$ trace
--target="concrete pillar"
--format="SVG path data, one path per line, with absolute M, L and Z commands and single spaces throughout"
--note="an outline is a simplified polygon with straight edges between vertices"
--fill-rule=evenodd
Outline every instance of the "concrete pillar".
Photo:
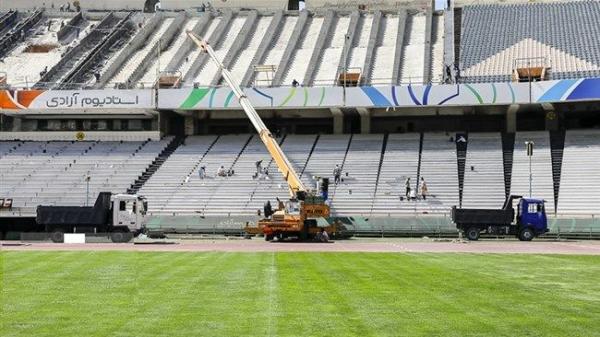
M 333 120 L 333 133 L 336 134 L 343 134 L 344 123 L 343 112 L 338 108 L 331 108 L 330 110 L 332 114 Z
M 12 131 L 14 132 L 23 131 L 22 128 L 22 119 L 20 118 L 18 118 L 14 117 L 12 123 Z
M 371 130 L 371 115 L 369 110 L 365 108 L 357 108 L 357 110 L 360 116 L 361 126 L 361 134 L 369 134 Z
M 513 104 L 508 107 L 506 113 L 506 126 L 505 131 L 508 133 L 515 133 L 517 130 L 517 112 L 519 108 L 519 104 Z
M 193 115 L 187 115 L 185 116 L 184 129 L 185 135 L 188 136 L 194 135 L 195 128 L 194 127 L 194 123 L 195 119 Z

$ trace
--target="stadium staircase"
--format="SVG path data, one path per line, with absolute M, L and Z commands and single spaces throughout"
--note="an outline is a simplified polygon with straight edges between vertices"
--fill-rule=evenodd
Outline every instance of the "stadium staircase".
M 423 145 L 424 134 L 420 132 L 419 141 L 418 159 L 417 166 L 416 179 L 415 183 L 415 187 L 418 191 L 420 177 L 421 175 L 421 165 L 422 161 Z
M 351 147 L 354 134 L 351 134 L 349 138 L 348 142 L 342 161 L 340 165 L 342 174 L 342 178 L 343 180 L 344 168 L 345 164 L 348 157 L 348 153 L 349 153 Z M 333 193 L 330 196 L 331 202 L 334 199 L 337 191 L 338 186 L 342 185 L 341 184 L 339 185 L 335 185 Z M 333 166 L 332 169 L 333 171 Z M 334 182 L 329 182 L 332 183 Z
M 254 200 L 254 196 L 255 196 L 260 185 L 257 184 L 250 194 L 249 198 L 244 206 L 244 208 L 248 208 L 249 204 Z M 272 172 L 278 168 L 272 166 L 274 161 L 272 157 L 266 166 L 265 166 L 268 172 Z M 280 148 L 284 142 L 287 136 L 288 135 L 284 135 L 280 140 L 279 142 Z
M 284 18 L 283 11 L 280 10 L 275 12 L 271 20 L 267 29 L 262 36 L 258 36 L 256 29 L 253 35 L 253 39 L 259 39 L 260 42 L 249 63 L 244 74 L 241 78 L 241 87 L 249 87 L 255 74 L 255 67 L 259 65 L 263 65 L 269 50 L 269 47 L 275 47 L 276 39 L 280 36 L 282 31 L 284 28 Z M 242 56 L 240 55 L 236 64 L 239 63 Z
M 371 83 L 371 79 L 373 71 L 375 59 L 375 50 L 377 46 L 378 38 L 381 29 L 382 11 L 375 11 L 372 21 L 371 26 L 364 62 L 362 66 L 362 70 L 361 81 L 364 84 Z
M 109 34 L 104 35 L 97 45 L 94 46 L 88 54 L 83 57 L 73 69 L 65 76 L 61 82 L 60 89 L 67 90 L 71 90 L 81 88 L 86 83 L 93 79 L 94 72 L 111 58 L 116 51 L 120 49 L 123 44 L 135 33 L 135 27 L 130 20 L 135 12 L 129 12 L 126 16 L 117 23 L 111 30 Z
M 381 150 L 377 173 L 373 195 L 371 205 L 369 210 L 369 214 L 372 215 L 377 193 L 378 192 L 379 182 L 381 175 L 382 168 L 385 156 L 386 149 L 389 136 L 389 134 L 388 133 L 384 134 Z
M 136 194 L 142 187 L 150 178 L 163 164 L 179 146 L 183 143 L 183 139 L 178 137 L 174 137 L 171 141 L 156 158 L 147 168 L 136 180 L 127 191 L 128 194 Z
M 258 22 L 258 11 L 250 11 L 248 14 L 240 31 L 235 38 L 230 48 L 228 49 L 226 54 L 222 61 L 224 69 L 232 69 L 235 62 L 242 51 L 247 48 L 249 40 L 252 38 L 253 33 L 253 29 L 255 29 Z M 215 86 L 223 83 L 221 71 L 217 71 L 210 85 Z
M 69 78 L 78 67 L 86 62 L 87 57 L 100 47 L 105 39 L 113 33 L 113 29 L 121 20 L 115 14 L 110 13 L 87 35 L 80 41 L 80 43 L 64 55 L 59 62 L 46 73 L 35 86 L 35 88 L 43 89 L 44 88 L 55 88 L 65 80 L 69 81 Z
M 465 139 L 466 137 L 465 146 L 463 150 L 461 143 L 458 138 L 462 136 L 457 135 L 455 139 L 456 147 L 457 162 L 458 184 L 458 197 L 459 207 L 462 207 L 464 187 L 465 169 L 466 161 L 467 157 L 468 143 L 468 135 L 466 132 L 464 135 Z
M 13 10 L 10 11 L 5 13 L 0 16 L 0 35 L 2 35 L 10 29 L 12 25 L 17 19 L 18 13 L 17 11 L 11 11 Z
M 320 138 L 320 135 L 317 135 L 312 146 L 304 164 L 300 173 L 300 177 L 301 179 L 303 175 L 310 159 L 311 159 L 312 155 L 314 152 L 316 146 Z
M 319 66 L 324 56 L 323 53 L 327 47 L 326 44 L 332 42 L 338 20 L 335 15 L 335 11 L 329 10 L 325 15 L 319 34 L 308 63 L 302 84 L 311 87 Z M 333 72 L 334 74 L 337 69 L 337 65 L 334 69 L 329 69 L 329 73 Z M 331 83 L 327 84 L 331 86 Z
M 558 209 L 558 205 L 562 166 L 564 152 L 566 131 L 562 130 L 563 131 L 556 131 L 550 132 L 551 159 L 552 163 L 553 188 L 554 196 L 554 213 L 556 214 Z
M 223 15 L 215 28 L 207 39 L 208 43 L 212 46 L 215 51 L 218 49 L 221 41 L 226 38 L 228 28 L 233 21 L 233 13 L 230 11 L 226 11 Z M 191 83 L 195 82 L 198 75 L 202 73 L 202 71 L 206 66 L 209 61 L 209 56 L 205 53 L 198 53 L 196 57 L 192 60 L 190 60 L 189 67 L 183 74 L 184 82 Z
M 308 15 L 308 11 L 301 11 L 299 15 L 293 30 L 289 38 L 284 50 L 283 56 L 281 57 L 272 81 L 273 86 L 279 86 L 283 84 L 284 79 L 290 70 L 290 67 L 295 57 L 297 49 L 301 48 L 301 42 L 303 41 L 312 20 Z
M 21 39 L 21 33 L 23 31 L 24 37 L 28 37 L 29 34 L 32 27 L 39 23 L 43 16 L 43 9 L 38 9 L 32 13 L 32 14 L 15 25 L 14 28 L 9 31 L 0 38 L 0 57 L 3 57 L 9 53 L 17 44 L 16 42 Z
M 157 50 L 163 59 L 163 55 L 169 55 L 168 51 L 172 46 L 177 38 L 177 35 L 183 33 L 184 26 L 186 19 L 186 15 L 182 13 L 169 21 L 165 20 L 157 33 L 161 33 L 160 35 L 156 34 L 153 40 L 148 42 L 148 44 L 142 49 L 147 52 L 135 67 L 127 79 L 126 83 L 134 84 L 145 80 L 144 78 L 148 71 L 151 80 L 150 83 L 142 83 L 142 85 L 154 84 L 156 81 L 156 68 L 153 67 L 157 61 Z
M 515 133 L 502 133 L 502 141 L 503 163 L 504 183 L 505 189 L 505 199 L 509 198 L 511 194 L 511 183 L 513 167 L 513 162 L 515 139 Z
M 462 22 L 462 6 L 454 9 L 454 65 L 460 65 L 461 48 L 461 42 Z

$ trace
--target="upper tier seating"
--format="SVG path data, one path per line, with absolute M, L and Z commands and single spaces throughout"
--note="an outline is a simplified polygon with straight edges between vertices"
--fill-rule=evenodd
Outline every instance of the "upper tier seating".
M 542 57 L 546 58 L 546 66 L 550 67 L 550 78 L 555 79 L 600 76 L 600 1 L 575 1 L 565 2 L 530 4 L 514 4 L 508 5 L 498 4 L 465 6 L 462 13 L 460 56 L 462 82 L 479 82 L 510 81 L 515 59 Z

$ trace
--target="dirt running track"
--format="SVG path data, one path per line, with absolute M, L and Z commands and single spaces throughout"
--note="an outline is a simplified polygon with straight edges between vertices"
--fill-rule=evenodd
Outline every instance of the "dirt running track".
M 341 241 L 326 244 L 285 242 L 286 243 L 266 242 L 258 239 L 248 240 L 233 240 L 217 239 L 215 240 L 199 240 L 191 242 L 185 240 L 177 241 L 172 244 L 122 244 L 104 243 L 80 244 L 26 243 L 3 241 L 0 250 L 11 251 L 36 251 L 41 250 L 64 251 L 152 251 L 161 252 L 165 251 L 206 252 L 216 251 L 221 252 L 390 252 L 423 253 L 511 253 L 536 254 L 567 254 L 600 255 L 600 241 L 547 241 L 539 240 L 530 242 L 506 241 L 453 242 L 449 241 L 436 242 L 431 240 L 387 239 L 374 240 L 370 239 L 357 239 Z

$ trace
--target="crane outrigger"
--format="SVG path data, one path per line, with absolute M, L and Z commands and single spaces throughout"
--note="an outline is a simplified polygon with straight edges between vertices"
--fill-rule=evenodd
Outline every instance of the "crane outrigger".
M 201 39 L 193 31 L 187 31 L 187 35 L 203 52 L 207 53 L 209 57 L 217 66 L 223 78 L 233 92 L 254 127 L 280 172 L 281 172 L 288 186 L 290 197 L 284 207 L 280 207 L 270 217 L 267 213 L 264 218 L 258 221 L 257 226 L 246 226 L 245 231 L 249 234 L 264 234 L 266 240 L 269 241 L 276 237 L 280 239 L 292 236 L 303 240 L 310 239 L 323 229 L 317 226 L 317 219 L 329 217 L 330 213 L 330 207 L 326 202 L 325 197 L 313 191 L 307 189 L 287 157 L 246 96 L 231 74 L 217 57 L 214 51 L 207 41 Z M 330 225 L 324 228 L 330 234 L 336 234 L 336 225 Z

